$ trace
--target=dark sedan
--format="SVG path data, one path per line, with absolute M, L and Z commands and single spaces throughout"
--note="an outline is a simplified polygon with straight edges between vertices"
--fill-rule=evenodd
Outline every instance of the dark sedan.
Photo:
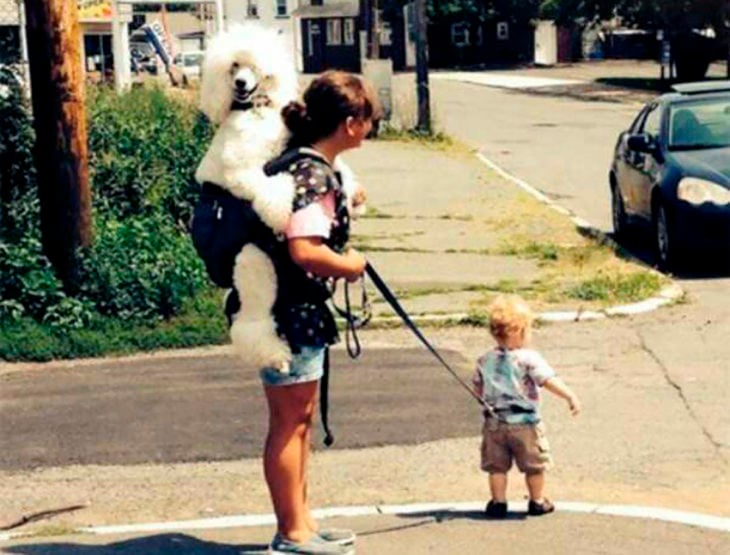
M 614 231 L 619 239 L 628 237 L 634 230 L 634 224 L 649 224 L 659 266 L 665 269 L 674 267 L 689 254 L 730 253 L 730 81 L 674 85 L 674 92 L 660 96 L 642 109 L 629 129 L 620 135 L 616 146 L 610 174 Z

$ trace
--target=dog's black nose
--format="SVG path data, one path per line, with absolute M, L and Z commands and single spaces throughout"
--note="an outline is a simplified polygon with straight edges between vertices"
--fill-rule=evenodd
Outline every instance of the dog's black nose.
M 241 78 L 237 78 L 236 80 L 235 78 L 235 84 L 237 88 L 242 89 L 246 89 L 247 84 L 246 80 Z

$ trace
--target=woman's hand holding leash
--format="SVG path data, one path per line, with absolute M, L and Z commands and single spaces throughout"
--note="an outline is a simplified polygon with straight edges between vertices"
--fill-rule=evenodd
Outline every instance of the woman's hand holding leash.
M 367 195 L 366 191 L 362 186 L 358 186 L 352 198 L 352 202 L 353 208 L 357 208 L 365 204 L 367 200 Z
M 344 276 L 347 281 L 351 283 L 357 281 L 364 273 L 367 261 L 363 255 L 353 248 L 349 248 L 343 255 L 346 260 L 346 263 L 348 267 L 348 274 Z

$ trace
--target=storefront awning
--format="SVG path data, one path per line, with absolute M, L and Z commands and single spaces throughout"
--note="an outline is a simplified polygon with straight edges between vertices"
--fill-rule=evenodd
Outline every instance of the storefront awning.
M 79 19 L 83 22 L 96 22 L 111 21 L 112 17 L 112 9 L 110 1 L 90 1 L 88 0 L 84 2 L 79 2 Z

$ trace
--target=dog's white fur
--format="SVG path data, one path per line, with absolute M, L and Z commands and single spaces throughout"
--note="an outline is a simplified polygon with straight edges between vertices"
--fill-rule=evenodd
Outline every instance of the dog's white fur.
M 267 178 L 263 171 L 264 164 L 283 151 L 289 136 L 281 116 L 282 108 L 297 97 L 297 75 L 293 60 L 276 32 L 251 24 L 235 26 L 215 38 L 208 47 L 202 70 L 201 109 L 218 128 L 213 140 L 196 173 L 196 180 L 201 183 L 208 181 L 223 187 L 239 198 L 249 200 L 262 221 L 276 233 L 283 233 L 290 218 L 294 193 L 294 182 L 290 175 L 285 173 Z M 273 264 L 266 254 L 253 245 L 246 245 L 236 259 L 232 280 L 241 300 L 241 310 L 234 316 L 230 333 L 234 349 L 248 364 L 258 367 L 271 367 L 287 373 L 291 355 L 288 345 L 277 336 L 271 310 L 276 299 L 277 279 Z M 339 159 L 335 167 L 341 173 L 346 194 L 352 198 L 357 186 L 354 174 Z M 253 100 L 257 107 L 245 111 L 231 110 L 234 100 Z

